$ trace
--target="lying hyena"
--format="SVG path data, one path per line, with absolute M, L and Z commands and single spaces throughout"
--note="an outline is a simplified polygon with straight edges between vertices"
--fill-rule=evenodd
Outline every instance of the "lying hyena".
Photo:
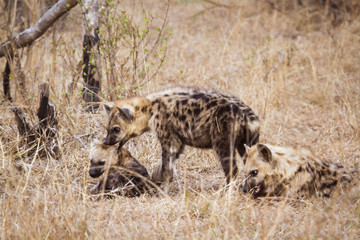
M 101 181 L 90 191 L 93 194 L 112 191 L 125 196 L 130 197 L 137 196 L 149 190 L 152 186 L 151 181 L 149 181 L 149 175 L 145 167 L 138 162 L 135 158 L 133 158 L 129 152 L 123 148 L 119 149 L 115 146 L 103 145 L 105 144 L 97 142 L 94 143 L 89 156 L 91 163 L 89 173 L 91 177 L 95 178 L 99 177 L 104 173 L 106 174 Z
M 244 143 L 250 146 L 258 142 L 260 124 L 258 118 L 250 107 L 234 96 L 220 93 L 213 91 L 189 88 L 179 88 L 151 94 L 145 97 L 135 97 L 118 101 L 111 105 L 104 105 L 109 117 L 107 128 L 107 135 L 104 144 L 113 145 L 119 143 L 119 147 L 123 146 L 128 140 L 150 130 L 156 133 L 162 148 L 162 162 L 154 172 L 152 178 L 158 183 L 167 183 L 172 179 L 174 162 L 183 151 L 185 145 L 201 148 L 213 148 L 218 156 L 226 176 L 227 183 L 238 174 L 238 170 L 235 158 L 235 148 L 242 157 L 245 152 Z
M 329 197 L 334 190 L 338 187 L 343 187 L 351 183 L 356 175 L 358 176 L 358 170 L 354 168 L 348 169 L 339 164 L 322 161 L 315 157 L 308 149 L 302 148 L 297 149 L 280 147 L 270 145 L 258 144 L 250 148 L 247 147 L 247 159 L 244 167 L 244 171 L 247 177 L 243 189 L 244 192 L 250 192 L 253 197 L 272 196 L 306 197 L 315 196 L 320 196 Z

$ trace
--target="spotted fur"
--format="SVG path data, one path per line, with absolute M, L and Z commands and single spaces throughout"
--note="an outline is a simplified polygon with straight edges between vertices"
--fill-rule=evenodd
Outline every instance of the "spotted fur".
M 337 189 L 341 188 L 350 184 L 358 174 L 357 168 L 346 168 L 342 165 L 320 160 L 314 156 L 310 150 L 303 148 L 295 149 L 262 144 L 258 144 L 250 148 L 247 148 L 247 160 L 244 167 L 244 171 L 247 177 L 243 189 L 244 192 L 250 192 L 253 197 L 276 196 L 304 197 L 317 196 L 328 197 Z
M 139 163 L 136 159 L 132 157 L 130 153 L 125 148 L 118 149 L 117 146 L 111 146 L 96 142 L 93 146 L 90 152 L 91 163 L 89 173 L 91 177 L 96 178 L 104 175 L 100 182 L 91 190 L 91 193 L 96 194 L 103 192 L 116 192 L 121 195 L 129 197 L 137 196 L 145 192 L 152 186 L 148 179 L 149 175 L 145 167 Z
M 244 143 L 250 146 L 258 142 L 260 125 L 258 118 L 250 107 L 234 96 L 213 91 L 189 88 L 178 88 L 151 94 L 145 97 L 137 97 L 120 100 L 111 105 L 104 105 L 109 117 L 107 128 L 107 135 L 104 143 L 111 145 L 119 143 L 120 147 L 131 138 L 150 130 L 156 134 L 162 148 L 162 160 L 152 175 L 153 179 L 159 183 L 165 183 L 171 180 L 173 175 L 173 168 L 175 161 L 183 151 L 185 145 L 200 148 L 211 148 L 215 150 L 219 158 L 228 182 L 239 173 L 235 158 L 235 148 L 242 157 L 245 152 Z

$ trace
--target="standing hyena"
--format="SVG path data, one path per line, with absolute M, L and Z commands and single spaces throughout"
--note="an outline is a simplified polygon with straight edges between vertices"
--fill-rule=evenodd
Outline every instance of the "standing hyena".
M 227 183 L 238 174 L 238 170 L 235 158 L 235 148 L 242 157 L 245 152 L 244 143 L 250 146 L 258 142 L 260 125 L 258 118 L 250 107 L 234 96 L 220 93 L 213 91 L 189 88 L 179 88 L 151 94 L 145 97 L 136 97 L 120 100 L 110 105 L 104 105 L 109 117 L 107 128 L 107 135 L 104 143 L 110 145 L 118 143 L 120 147 L 130 139 L 149 130 L 155 132 L 162 148 L 162 161 L 151 178 L 158 183 L 166 183 L 171 180 L 173 173 L 173 165 L 175 161 L 183 151 L 185 145 L 201 148 L 213 148 L 218 156 L 226 176 Z

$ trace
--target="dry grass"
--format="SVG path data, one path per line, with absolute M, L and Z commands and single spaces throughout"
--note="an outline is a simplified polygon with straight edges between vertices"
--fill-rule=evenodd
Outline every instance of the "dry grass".
M 207 151 L 188 148 L 177 164 L 178 174 L 168 196 L 151 197 L 146 195 L 136 198 L 117 197 L 110 200 L 94 200 L 85 192 L 92 181 L 88 175 L 89 163 L 87 157 L 89 145 L 94 137 L 104 138 L 103 113 L 90 115 L 81 109 L 81 98 L 76 91 L 71 95 L 65 95 L 68 85 L 77 74 L 73 72 L 81 57 L 81 38 L 79 10 L 75 9 L 63 30 L 55 36 L 59 41 L 56 59 L 56 68 L 53 68 L 52 41 L 53 36 L 48 34 L 33 46 L 34 51 L 30 66 L 24 70 L 27 77 L 28 99 L 21 100 L 18 94 L 16 103 L 1 102 L 0 110 L 0 239 L 196 239 L 360 239 L 360 195 L 358 190 L 328 199 L 280 200 L 254 200 L 236 191 L 218 192 L 211 188 L 225 184 L 223 173 L 212 150 Z M 156 78 L 140 91 L 144 94 L 160 89 L 179 85 L 207 87 L 230 93 L 241 98 L 256 111 L 261 120 L 261 141 L 274 144 L 308 146 L 321 158 L 349 165 L 360 165 L 360 16 L 354 16 L 333 26 L 332 18 L 327 16 L 324 9 L 298 6 L 275 10 L 265 1 L 223 1 L 224 7 L 200 1 L 172 1 L 167 29 L 172 35 L 168 42 L 167 61 Z M 38 83 L 47 79 L 53 80 L 52 101 L 56 104 L 59 122 L 59 138 L 62 156 L 58 159 L 21 158 L 17 153 L 19 138 L 13 116 L 9 109 L 13 105 L 22 106 L 27 112 L 29 118 L 34 118 L 34 106 Z M 149 133 L 130 141 L 125 147 L 151 172 L 160 157 L 160 147 L 155 137 Z M 161 16 L 164 2 L 160 0 L 155 3 L 145 2 L 156 18 Z M 81 79 L 76 82 L 77 91 L 81 89 Z M 23 171 L 17 170 L 14 165 L 23 165 Z M 0 60 L 1 66 L 5 65 L 4 60 Z M 72 54 L 71 48 L 78 49 Z

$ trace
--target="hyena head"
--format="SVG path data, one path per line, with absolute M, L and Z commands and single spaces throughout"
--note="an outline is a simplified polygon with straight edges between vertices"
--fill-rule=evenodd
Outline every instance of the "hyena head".
M 119 166 L 123 166 L 133 162 L 133 158 L 128 150 L 122 148 L 118 148 L 118 146 L 114 146 L 106 145 L 103 142 L 95 141 L 92 145 L 89 156 L 90 160 L 90 168 L 89 173 L 91 177 L 96 178 L 100 176 L 105 172 L 109 170 L 113 167 Z
M 131 138 L 139 135 L 148 130 L 148 121 L 150 117 L 150 101 L 145 98 L 136 97 L 132 98 L 121 100 L 115 103 L 107 104 L 103 104 L 109 118 L 107 126 L 107 135 L 104 144 L 109 145 L 114 145 L 118 143 L 120 148 Z
M 244 193 L 250 192 L 254 198 L 265 196 L 273 192 L 274 188 L 273 179 L 275 176 L 273 175 L 276 164 L 276 160 L 273 158 L 271 150 L 264 144 L 257 144 L 250 148 L 245 145 L 246 151 L 246 155 L 247 159 L 244 168 L 244 173 L 246 174 L 246 178 L 243 189 Z

